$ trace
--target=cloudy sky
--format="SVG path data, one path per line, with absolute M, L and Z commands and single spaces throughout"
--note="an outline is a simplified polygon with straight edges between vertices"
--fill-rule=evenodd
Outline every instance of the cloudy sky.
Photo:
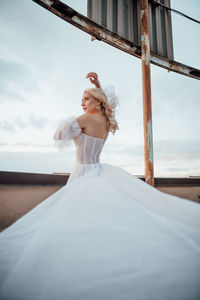
M 88 72 L 93 71 L 97 72 L 103 87 L 114 87 L 120 103 L 116 116 L 119 123 L 120 130 L 113 136 L 111 134 L 105 145 L 101 160 L 102 163 L 110 163 L 124 168 L 134 174 L 144 175 L 142 95 L 141 68 L 141 61 L 137 58 L 122 52 L 102 42 L 96 41 L 91 42 L 90 36 L 65 22 L 30 0 L 0 0 L 0 141 L 0 170 L 43 173 L 62 172 L 70 172 L 75 161 L 73 146 L 64 152 L 58 152 L 53 143 L 52 136 L 60 119 L 83 113 L 80 106 L 83 90 L 91 85 L 85 76 Z M 200 90 L 199 81 L 151 65 L 152 91 L 152 103 L 155 176 L 173 177 L 180 176 L 200 175 L 200 136 L 199 132 Z M 196 37 L 200 35 L 200 26 L 176 14 L 172 14 L 173 33 L 175 60 L 200 69 L 199 61 L 200 43 Z M 195 18 L 200 19 L 200 0 L 171 0 L 171 6 Z M 87 0 L 65 1 L 64 2 L 86 16 Z

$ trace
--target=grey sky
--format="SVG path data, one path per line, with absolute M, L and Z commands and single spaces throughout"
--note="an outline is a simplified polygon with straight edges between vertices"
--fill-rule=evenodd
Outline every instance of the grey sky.
M 103 86 L 114 85 L 120 104 L 117 115 L 120 129 L 113 138 L 112 134 L 104 150 L 103 156 L 106 162 L 130 167 L 133 173 L 144 173 L 143 156 L 143 127 L 142 102 L 141 64 L 140 60 L 98 41 L 91 42 L 90 36 L 65 22 L 33 2 L 25 0 L 1 0 L 0 5 L 0 100 L 1 110 L 0 133 L 1 141 L 9 147 L 1 148 L 2 170 L 19 170 L 17 165 L 21 165 L 21 171 L 37 170 L 37 151 L 35 150 L 35 162 L 32 170 L 32 162 L 28 163 L 28 159 L 23 158 L 23 152 L 30 148 L 14 148 L 9 146 L 15 144 L 33 144 L 32 151 L 37 148 L 33 145 L 48 145 L 53 152 L 48 152 L 45 157 L 46 161 L 41 164 L 41 155 L 38 154 L 38 171 L 43 172 L 51 172 L 55 167 L 55 151 L 59 158 L 61 154 L 53 147 L 52 135 L 58 122 L 61 118 L 82 113 L 80 103 L 83 90 L 91 85 L 85 78 L 86 73 L 93 70 L 98 73 Z M 198 153 L 200 153 L 199 128 L 200 95 L 199 81 L 176 74 L 152 65 L 151 69 L 152 89 L 153 135 L 155 143 L 154 150 L 156 175 L 169 176 L 199 174 L 200 164 Z M 196 38 L 200 32 L 200 26 L 179 16 L 172 15 L 175 59 L 189 65 L 199 67 L 199 59 L 200 45 Z M 171 0 L 172 7 L 180 10 L 200 20 L 200 2 L 196 0 L 189 1 L 183 0 Z M 81 12 L 86 12 L 86 1 L 66 1 L 65 2 Z M 62 168 L 63 161 L 58 159 L 58 168 Z M 137 166 L 133 156 L 140 158 Z M 181 167 L 173 166 L 176 160 Z M 14 159 L 6 159 L 8 155 Z M 192 158 L 196 160 L 194 165 Z

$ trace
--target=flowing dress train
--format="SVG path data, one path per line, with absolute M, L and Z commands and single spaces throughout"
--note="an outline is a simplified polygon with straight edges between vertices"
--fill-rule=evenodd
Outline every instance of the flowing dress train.
M 122 169 L 112 165 L 100 163 L 100 155 L 105 143 L 104 139 L 89 136 L 81 132 L 79 125 L 75 117 L 71 117 L 61 121 L 54 135 L 55 143 L 60 149 L 67 147 L 72 139 L 76 147 L 76 163 L 68 181 L 63 187 L 34 208 L 6 229 L 0 235 L 0 299 L 7 300 L 134 300 L 200 300 L 200 207 L 197 203 L 166 194 L 154 188 Z

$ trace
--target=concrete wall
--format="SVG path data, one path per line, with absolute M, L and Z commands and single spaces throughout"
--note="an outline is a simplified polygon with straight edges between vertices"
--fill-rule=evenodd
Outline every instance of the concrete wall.
M 177 196 L 200 203 L 200 186 L 167 186 L 163 187 L 157 187 L 160 191 Z
M 54 193 L 63 186 L 50 186 L 29 185 L 25 186 L 21 185 L 0 185 L 0 231 L 7 227 L 13 223 L 18 219 L 29 211 L 34 207 Z

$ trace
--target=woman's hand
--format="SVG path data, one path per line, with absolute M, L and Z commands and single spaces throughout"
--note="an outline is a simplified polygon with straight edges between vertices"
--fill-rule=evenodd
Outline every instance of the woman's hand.
M 87 74 L 86 77 L 87 78 L 89 78 L 90 82 L 95 85 L 96 88 L 100 88 L 101 87 L 100 82 L 99 82 L 97 73 L 91 72 Z

